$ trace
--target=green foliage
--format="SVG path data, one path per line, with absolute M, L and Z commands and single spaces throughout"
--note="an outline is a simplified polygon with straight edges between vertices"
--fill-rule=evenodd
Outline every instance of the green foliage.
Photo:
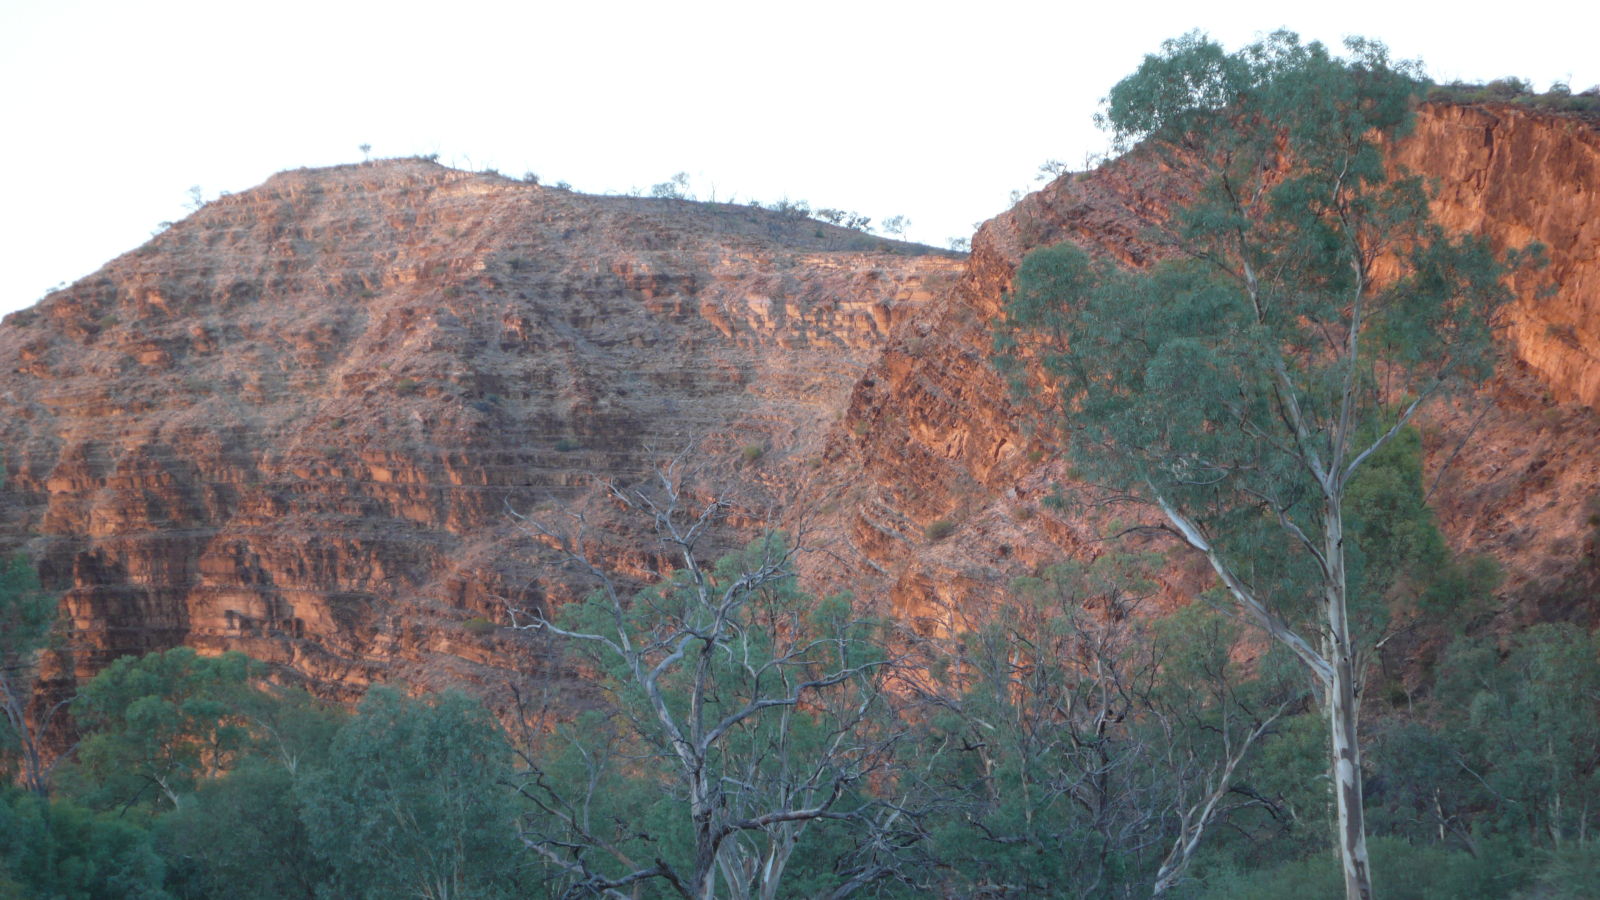
M 1507 77 L 1484 84 L 1475 84 L 1458 81 L 1443 85 L 1430 85 L 1426 96 L 1429 101 L 1452 103 L 1513 103 L 1520 106 L 1541 110 L 1590 114 L 1600 113 L 1600 88 L 1593 88 L 1574 94 L 1568 85 L 1559 82 L 1543 93 L 1535 92 L 1529 82 L 1519 78 Z
M 255 697 L 249 681 L 258 669 L 245 655 L 233 651 L 218 657 L 203 657 L 182 646 L 162 653 L 118 659 L 82 689 L 72 707 L 75 718 L 88 735 L 79 746 L 76 764 L 61 775 L 65 789 L 95 809 L 138 806 L 148 810 L 175 806 L 202 780 L 219 776 L 232 766 L 253 740 L 246 713 Z
M 1439 659 L 1434 701 L 1423 707 L 1424 716 L 1380 723 L 1373 758 L 1384 789 L 1375 795 L 1374 824 L 1396 838 L 1448 859 L 1434 871 L 1435 892 L 1415 896 L 1578 897 L 1592 894 L 1600 819 L 1600 638 L 1569 625 L 1538 625 L 1499 643 L 1483 638 L 1458 638 Z M 1470 867 L 1469 858 L 1479 860 L 1478 873 L 1450 880 L 1443 875 Z
M 1374 453 L 1351 481 L 1345 497 L 1344 510 L 1348 527 L 1356 534 L 1360 554 L 1351 558 L 1353 592 L 1381 596 L 1398 579 L 1437 569 L 1450 555 L 1423 497 L 1421 434 L 1408 425 Z
M 388 688 L 374 688 L 333 739 L 326 768 L 312 773 L 295 783 L 314 856 L 333 871 L 325 896 L 375 898 L 403 896 L 510 897 L 519 860 L 514 797 L 509 788 L 510 752 L 501 731 L 478 703 L 458 693 L 446 693 L 430 700 L 409 700 Z
M 582 443 L 572 438 L 564 437 L 557 440 L 554 446 L 555 451 L 564 453 L 576 451 L 582 449 Z
M 928 819 L 932 853 L 949 872 L 939 890 L 959 896 L 981 893 L 985 885 L 1006 885 L 1017 896 L 1074 895 L 1114 897 L 1146 895 L 1182 826 L 1182 815 L 1206 799 L 1232 754 L 1245 754 L 1256 739 L 1246 737 L 1299 694 L 1298 677 L 1285 681 L 1278 665 L 1261 660 L 1252 676 L 1232 659 L 1236 626 L 1198 604 L 1160 621 L 1137 608 L 1139 594 L 1150 589 L 1141 576 L 1142 560 L 1103 557 L 1088 566 L 1054 566 L 1035 578 L 1021 579 L 981 628 L 961 636 L 959 647 L 931 669 L 942 700 L 927 724 L 928 783 L 951 808 Z M 1277 746 L 1269 723 L 1259 747 Z M 1255 796 L 1271 796 L 1253 782 Z
M 1434 845 L 1415 845 L 1398 839 L 1381 837 L 1371 840 L 1370 851 L 1376 878 L 1383 886 L 1385 900 L 1491 900 L 1508 897 L 1528 881 L 1528 864 L 1512 854 L 1506 843 L 1486 843 L 1475 853 Z M 1280 865 L 1215 874 L 1207 880 L 1205 892 L 1196 895 L 1207 900 L 1278 900 L 1285 897 L 1332 898 L 1344 895 L 1338 860 L 1323 853 Z
M 931 542 L 938 542 L 952 535 L 956 528 L 955 523 L 946 519 L 938 519 L 928 524 L 924 530 L 924 537 Z
M 1046 346 L 1037 357 L 1074 405 L 1078 462 L 1099 479 L 1133 487 L 1145 481 L 1186 509 L 1238 510 L 1237 497 L 1252 492 L 1283 501 L 1315 489 L 1294 457 L 1314 452 L 1325 461 L 1351 458 L 1336 442 L 1354 442 L 1356 433 L 1333 426 L 1348 418 L 1374 440 L 1395 421 L 1372 371 L 1377 359 L 1403 362 L 1427 389 L 1438 378 L 1481 375 L 1487 370 L 1490 312 L 1508 296 L 1497 280 L 1501 270 L 1480 241 L 1452 238 L 1431 224 L 1420 179 L 1388 176 L 1379 141 L 1405 131 L 1415 86 L 1407 69 L 1391 67 L 1378 46 L 1356 42 L 1353 62 L 1336 61 L 1320 44 L 1301 46 L 1288 34 L 1230 56 L 1194 34 L 1174 42 L 1111 92 L 1107 117 L 1120 139 L 1153 138 L 1152 151 L 1177 161 L 1181 175 L 1194 178 L 1195 200 L 1179 209 L 1171 233 L 1157 237 L 1187 248 L 1187 257 L 1135 273 L 1094 261 L 1071 244 L 1034 251 L 1022 263 L 1006 310 L 1015 329 L 1071 338 L 1070 347 Z M 1380 285 L 1367 271 L 1369 247 L 1406 245 L 1401 277 Z M 1293 400 L 1306 424 L 1306 444 L 1296 445 L 1288 407 Z M 1002 352 L 1016 348 L 1015 330 L 1000 334 Z
M 1067 244 L 1033 251 L 1019 265 L 997 348 L 1020 388 L 1039 375 L 1079 468 L 1098 484 L 1148 500 L 1217 574 L 1230 604 L 1298 657 L 1326 688 L 1332 756 L 1355 764 L 1335 767 L 1339 842 L 1354 895 L 1372 891 L 1365 864 L 1358 715 L 1360 661 L 1386 624 L 1385 592 L 1443 551 L 1426 515 L 1403 429 L 1425 399 L 1486 377 L 1493 362 L 1491 330 L 1496 310 L 1509 299 L 1499 263 L 1485 240 L 1448 235 L 1431 217 L 1425 183 L 1385 159 L 1384 148 L 1409 130 L 1421 83 L 1414 65 L 1393 62 L 1380 44 L 1350 38 L 1347 59 L 1281 31 L 1232 55 L 1197 33 L 1169 42 L 1111 90 L 1103 120 L 1124 148 L 1137 140 L 1170 180 L 1168 191 L 1185 198 L 1149 242 L 1164 252 L 1147 270 L 1128 271 Z
M 48 800 L 0 786 L 0 897 L 46 897 L 67 900 L 123 900 L 127 898 L 168 899 L 162 885 L 165 869 L 148 833 L 136 823 L 112 814 L 97 814 L 70 802 Z
M 686 172 L 680 172 L 673 175 L 668 181 L 652 185 L 650 195 L 655 198 L 667 199 L 690 200 L 696 199 L 688 188 L 691 179 Z
M 456 693 L 414 702 L 386 689 L 374 689 L 355 718 L 346 718 L 300 693 L 251 682 L 259 669 L 236 652 L 210 659 L 183 648 L 136 659 L 120 659 L 85 687 L 74 707 L 85 733 L 77 761 L 61 778 L 63 791 L 107 812 L 94 812 L 72 800 L 0 795 L 0 896 L 240 898 L 441 896 L 498 897 L 526 892 L 515 880 L 527 857 L 517 837 L 519 809 L 510 781 L 510 752 L 498 726 L 478 704 Z
M 1335 823 L 1335 811 L 1330 800 L 1327 723 L 1325 714 L 1314 709 L 1280 720 L 1271 741 L 1265 742 L 1241 781 L 1247 795 L 1263 798 L 1268 802 L 1246 807 L 1229 820 L 1239 830 L 1217 832 L 1215 846 L 1208 848 L 1251 868 L 1266 867 L 1284 860 L 1327 851 L 1327 838 Z
M 1502 580 L 1502 570 L 1495 558 L 1485 555 L 1471 555 L 1464 557 L 1450 556 L 1422 581 L 1423 589 L 1417 600 L 1422 612 L 1436 622 L 1443 622 L 1458 633 L 1489 609 L 1489 604 Z
M 1358 599 L 1355 610 L 1368 634 L 1384 629 L 1392 609 L 1414 599 L 1414 609 L 1428 622 L 1458 631 L 1487 608 L 1500 579 L 1498 564 L 1489 556 L 1458 557 L 1446 545 L 1423 496 L 1421 435 L 1414 427 L 1406 426 L 1372 454 L 1350 483 L 1343 508 L 1351 539 L 1347 552 L 1351 594 Z
M 177 809 L 157 819 L 154 829 L 161 854 L 169 862 L 168 887 L 179 898 L 227 897 L 254 900 L 314 897 L 318 886 L 331 881 L 331 868 L 313 852 L 310 834 L 302 818 L 302 804 L 297 797 L 295 772 L 273 760 L 249 757 L 225 777 L 206 782 Z
M 17 659 L 44 647 L 57 611 L 57 599 L 41 593 L 34 568 L 25 557 L 18 555 L 0 560 L 0 634 L 4 634 L 3 652 L 9 655 L 5 659 L 8 671 Z
M 753 464 L 761 459 L 765 454 L 765 446 L 758 444 L 745 445 L 741 452 L 742 461 L 747 465 Z
M 36 790 L 42 790 L 44 778 L 35 734 L 27 713 L 33 690 L 33 680 L 39 651 L 45 648 L 57 613 L 58 599 L 41 591 L 32 565 L 21 555 L 0 560 L 0 711 L 5 714 L 0 720 L 0 782 L 10 781 L 13 770 Z
M 1442 739 L 1462 765 L 1448 807 L 1464 815 L 1476 808 L 1495 811 L 1481 825 L 1506 834 L 1526 830 L 1538 846 L 1552 847 L 1600 832 L 1600 669 L 1600 638 L 1568 625 L 1537 625 L 1514 636 L 1503 660 L 1497 648 L 1483 640 L 1459 639 L 1440 661 L 1437 688 Z
M 207 659 L 183 648 L 145 657 L 120 659 L 84 687 L 73 707 L 84 735 L 76 761 L 63 771 L 59 791 L 105 812 L 91 812 L 73 799 L 40 800 L 23 811 L 42 836 L 28 837 L 29 853 L 12 861 L 13 881 L 37 886 L 56 878 L 56 886 L 38 891 L 37 896 L 160 896 L 164 869 L 168 889 L 175 897 L 250 896 L 308 896 L 320 868 L 309 855 L 291 788 L 295 773 L 323 759 L 337 719 L 302 693 L 250 685 L 256 667 L 238 653 Z
M 975 893 L 984 884 L 1008 884 L 1021 895 L 1049 893 L 1056 886 L 1088 884 L 1108 879 L 1113 890 L 1136 877 L 1136 870 L 1150 865 L 1131 847 L 1118 846 L 1097 829 L 1095 810 L 1104 811 L 1113 831 L 1145 811 L 1124 804 L 1146 786 L 1149 760 L 1121 726 L 1103 730 L 1104 723 L 1130 721 L 1132 694 L 1099 692 L 1098 677 L 1110 675 L 1132 687 L 1148 685 L 1151 664 L 1139 642 L 1116 633 L 1084 604 L 1091 589 L 1079 568 L 1058 567 L 1014 585 L 1013 598 L 984 628 L 962 635 L 960 648 L 933 671 L 943 694 L 953 701 L 929 722 L 929 743 L 939 764 L 929 774 L 939 795 L 963 799 L 955 814 L 937 818 L 932 826 L 933 853 L 951 868 L 955 880 L 946 890 L 957 895 Z
M 345 714 L 321 705 L 302 692 L 256 689 L 248 696 L 248 723 L 254 740 L 232 769 L 222 776 L 204 781 L 175 809 L 154 822 L 158 848 L 168 863 L 168 888 L 179 897 L 309 897 L 331 877 L 328 867 L 314 855 L 295 786 L 300 777 L 327 765 L 330 747 Z
M 812 211 L 813 218 L 855 231 L 870 232 L 871 228 L 871 218 L 852 211 L 828 208 Z
M 1525 896 L 1530 900 L 1593 900 L 1596 885 L 1600 885 L 1600 843 L 1590 842 L 1565 846 L 1548 854 L 1536 879 L 1536 887 Z

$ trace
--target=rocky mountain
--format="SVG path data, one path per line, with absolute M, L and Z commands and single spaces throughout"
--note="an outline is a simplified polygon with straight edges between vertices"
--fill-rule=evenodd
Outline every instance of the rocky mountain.
M 803 524 L 827 552 L 807 556 L 805 574 L 819 587 L 846 585 L 929 629 L 984 608 L 1011 577 L 1063 556 L 1099 553 L 1098 523 L 1040 502 L 1070 478 L 1051 436 L 1030 430 L 987 360 L 991 328 L 1016 265 L 1027 250 L 1067 238 L 1133 265 L 1151 258 L 1145 227 L 1160 220 L 1176 188 L 1137 151 L 1092 173 L 1064 176 L 981 227 L 967 260 L 771 211 L 669 200 L 586 196 L 407 160 L 283 174 L 252 191 L 225 198 L 0 327 L 0 436 L 9 472 L 0 520 L 5 543 L 37 551 L 45 584 L 64 591 L 77 653 L 61 681 L 90 674 L 114 656 L 177 645 L 242 649 L 333 696 L 353 696 L 372 680 L 487 682 L 540 664 L 520 635 L 499 627 L 506 602 L 559 603 L 576 589 L 546 548 L 517 529 L 507 507 L 560 506 L 601 476 L 637 479 L 665 456 L 688 448 L 740 502 L 745 523 Z M 1498 608 L 1509 621 L 1556 617 L 1595 622 L 1600 481 L 1600 132 L 1593 121 L 1505 106 L 1429 105 L 1395 158 L 1438 182 L 1437 214 L 1451 227 L 1487 233 L 1500 247 L 1544 242 L 1551 264 L 1519 277 L 1498 376 L 1476 396 L 1432 410 L 1423 426 L 1430 483 L 1446 534 L 1460 548 L 1493 554 L 1509 573 Z M 626 530 L 611 531 L 612 559 L 642 574 L 654 561 L 630 556 Z M 1180 558 L 1168 583 L 1174 594 L 1188 581 Z
M 767 210 L 664 199 L 585 196 L 409 159 L 279 175 L 257 189 L 220 199 L 94 275 L 9 318 L 0 330 L 0 444 L 6 452 L 5 541 L 37 552 L 45 586 L 65 592 L 76 669 L 57 678 L 86 677 L 116 656 L 187 644 L 212 652 L 238 648 L 331 695 L 353 696 L 374 679 L 437 686 L 527 664 L 513 634 L 487 626 L 504 619 L 506 602 L 553 603 L 574 590 L 546 551 L 517 528 L 509 510 L 559 506 L 602 478 L 630 479 L 683 449 L 740 472 L 754 509 L 765 484 L 805 470 L 856 381 L 899 321 L 947 290 L 961 269 L 957 257 Z M 639 565 L 619 535 L 610 547 L 619 565 Z

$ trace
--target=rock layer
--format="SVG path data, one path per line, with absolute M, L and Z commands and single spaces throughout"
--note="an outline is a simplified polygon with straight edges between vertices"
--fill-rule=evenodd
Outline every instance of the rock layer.
M 997 373 L 984 362 L 1012 275 L 1028 250 L 1066 240 L 1129 265 L 1142 265 L 1154 254 L 1141 235 L 1164 219 L 1178 188 L 1160 167 L 1137 151 L 1093 172 L 1065 175 L 979 228 L 965 274 L 948 300 L 917 310 L 852 392 L 849 410 L 827 453 L 837 480 L 825 489 L 837 502 L 829 525 L 848 539 L 816 573 L 891 596 L 894 610 L 929 627 L 979 618 L 1008 580 L 1053 560 L 1102 553 L 1109 516 L 1138 513 L 1100 508 L 1092 491 L 1072 482 L 1053 436 L 1034 432 Z M 1596 322 L 1600 322 L 1600 135 L 1596 121 L 1506 107 L 1430 105 L 1421 109 L 1416 129 L 1394 153 L 1397 162 L 1436 182 L 1435 214 L 1449 228 L 1485 235 L 1500 249 L 1542 242 L 1550 264 L 1514 279 L 1518 297 L 1500 337 L 1507 352 L 1494 380 L 1473 398 L 1435 407 L 1422 423 L 1430 484 L 1443 528 L 1458 549 L 1495 555 L 1507 574 L 1498 609 L 1513 621 L 1559 616 L 1594 621 L 1600 609 L 1591 597 L 1600 575 L 1600 430 Z M 1202 566 L 1178 556 L 1163 589 L 1169 601 L 1187 594 L 1205 578 Z M 929 539 L 941 519 L 956 529 L 942 541 Z M 1072 501 L 1065 508 L 1046 502 L 1060 490 Z
M 504 621 L 506 602 L 538 603 L 574 590 L 538 545 L 515 529 L 508 508 L 565 502 L 599 476 L 628 479 L 687 446 L 741 465 L 743 447 L 763 449 L 742 480 L 754 485 L 801 467 L 891 328 L 957 274 L 953 256 L 759 209 L 668 200 L 585 196 L 411 160 L 280 174 L 259 188 L 219 200 L 85 280 L 10 318 L 0 332 L 0 440 L 9 470 L 3 522 L 8 544 L 31 543 L 46 587 L 64 591 L 77 677 L 89 675 L 115 656 L 188 644 L 209 652 L 239 648 L 332 695 L 355 696 L 370 681 L 403 678 L 422 688 L 528 665 L 516 635 L 487 626 Z
M 0 327 L 0 437 L 9 467 L 0 538 L 37 551 L 46 585 L 63 590 L 76 653 L 62 680 L 89 675 L 114 656 L 186 643 L 212 652 L 238 647 L 332 696 L 355 697 L 372 680 L 488 682 L 545 665 L 525 636 L 502 628 L 506 603 L 554 604 L 581 589 L 543 546 L 515 529 L 507 505 L 557 507 L 582 493 L 594 475 L 634 479 L 665 454 L 693 446 L 698 461 L 721 461 L 721 486 L 748 499 L 745 523 L 786 521 L 827 552 L 804 557 L 815 588 L 845 587 L 931 631 L 980 616 L 1011 578 L 1063 557 L 1102 553 L 1107 519 L 1072 482 L 1053 436 L 1032 431 L 988 361 L 991 329 L 1016 266 L 1028 249 L 1068 239 L 1134 266 L 1151 256 L 1141 234 L 1166 214 L 1174 187 L 1137 152 L 1091 173 L 1062 177 L 980 228 L 968 260 L 745 207 L 573 194 L 409 160 L 291 173 L 217 203 Z M 1543 241 L 1552 264 L 1519 279 L 1498 376 L 1476 396 L 1432 410 L 1423 425 L 1432 497 L 1456 546 L 1495 555 L 1508 573 L 1498 609 L 1511 621 L 1557 617 L 1592 621 L 1600 545 L 1600 385 L 1597 133 L 1592 122 L 1501 107 L 1427 106 L 1396 159 L 1439 183 L 1436 211 L 1448 226 L 1487 234 L 1500 247 Z M 642 574 L 654 567 L 623 529 L 600 541 L 616 563 Z M 1204 574 L 1177 555 L 1165 594 L 1181 598 Z M 1045 503 L 1064 484 L 1077 507 Z

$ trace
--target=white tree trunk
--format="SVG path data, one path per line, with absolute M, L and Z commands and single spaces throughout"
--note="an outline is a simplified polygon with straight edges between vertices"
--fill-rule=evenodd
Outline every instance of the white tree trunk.
M 1341 857 L 1347 900 L 1373 900 L 1373 889 L 1366 842 L 1360 750 L 1358 737 L 1359 703 L 1356 684 L 1358 672 L 1351 643 L 1344 559 L 1342 509 L 1337 491 L 1326 501 L 1324 542 L 1324 586 L 1332 678 L 1328 686 L 1332 770 L 1338 822 L 1337 841 Z

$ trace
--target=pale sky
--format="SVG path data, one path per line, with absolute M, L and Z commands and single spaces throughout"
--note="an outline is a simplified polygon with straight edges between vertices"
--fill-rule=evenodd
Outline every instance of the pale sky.
M 1578 91 L 1600 81 L 1600 6 L 1588 1 L 1521 6 L 1352 1 L 1303 6 L 1281 2 L 937 2 L 490 2 L 170 0 L 0 0 L 0 161 L 9 184 L 0 221 L 0 312 L 29 306 L 58 283 L 75 281 L 148 239 L 160 221 L 181 219 L 193 184 L 208 198 L 253 187 L 278 170 L 360 161 L 363 142 L 375 157 L 438 153 L 442 163 L 518 176 L 527 171 L 595 193 L 643 190 L 684 170 L 701 199 L 789 199 L 911 221 L 908 238 L 940 246 L 1009 206 L 1011 191 L 1032 189 L 1039 164 L 1052 157 L 1077 168 L 1107 143 L 1090 122 L 1101 97 L 1165 39 L 1199 27 L 1232 49 L 1280 26 L 1332 44 L 1354 33 L 1385 41 L 1397 57 L 1420 58 L 1437 81 L 1520 76 L 1542 90 L 1559 79 Z

